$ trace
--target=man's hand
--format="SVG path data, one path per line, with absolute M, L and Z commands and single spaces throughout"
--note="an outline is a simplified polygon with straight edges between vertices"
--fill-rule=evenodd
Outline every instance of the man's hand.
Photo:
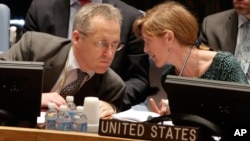
M 56 109 L 59 110 L 60 105 L 66 105 L 66 103 L 65 99 L 56 92 L 52 92 L 54 93 L 43 93 L 42 96 L 42 100 L 41 105 L 42 107 L 46 107 L 46 108 L 48 107 L 48 103 L 51 102 L 56 104 Z
M 110 106 L 112 105 L 104 101 L 99 100 L 101 101 L 99 101 L 100 103 L 100 118 L 108 118 L 113 114 L 115 113 L 115 108 L 114 110 L 113 106 Z

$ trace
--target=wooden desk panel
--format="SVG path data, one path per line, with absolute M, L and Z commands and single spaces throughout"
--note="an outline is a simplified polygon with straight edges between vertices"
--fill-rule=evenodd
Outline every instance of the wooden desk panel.
M 0 126 L 0 141 L 46 141 L 56 141 L 54 140 L 63 141 L 84 141 L 82 140 L 89 141 L 135 141 L 135 139 L 118 138 L 116 137 L 101 136 L 97 134 L 89 133 L 72 132 L 60 131 L 51 130 L 37 129 L 26 128 L 10 127 Z

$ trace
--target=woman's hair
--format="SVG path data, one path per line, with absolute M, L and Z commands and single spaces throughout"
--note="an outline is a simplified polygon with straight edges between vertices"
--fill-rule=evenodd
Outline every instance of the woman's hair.
M 135 22 L 133 26 L 133 30 L 135 34 L 138 38 L 142 38 L 142 31 L 149 36 L 153 36 L 153 35 L 161 37 L 162 36 L 168 31 L 171 30 L 174 34 L 177 39 L 181 44 L 188 45 L 192 45 L 196 42 L 197 35 L 199 28 L 197 20 L 184 6 L 177 2 L 171 1 L 169 2 L 165 2 L 154 7 L 146 12 L 145 16 L 138 18 Z
M 122 22 L 122 16 L 120 10 L 114 7 L 113 5 L 100 3 L 91 3 L 82 7 L 76 15 L 75 18 L 73 26 L 73 30 L 79 30 L 82 32 L 91 32 L 91 19 L 92 21 L 93 17 L 98 16 L 102 17 L 107 20 L 109 21 L 112 20 L 118 21 L 120 24 L 121 26 Z

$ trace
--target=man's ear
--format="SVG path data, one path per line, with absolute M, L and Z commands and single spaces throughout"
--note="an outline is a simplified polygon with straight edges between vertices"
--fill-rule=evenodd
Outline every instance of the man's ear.
M 71 39 L 73 43 L 78 43 L 80 39 L 80 33 L 76 30 L 74 31 L 73 31 Z

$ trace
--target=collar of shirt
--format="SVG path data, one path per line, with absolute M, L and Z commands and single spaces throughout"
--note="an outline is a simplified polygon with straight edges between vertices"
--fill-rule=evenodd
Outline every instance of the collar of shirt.
M 244 39 L 246 32 L 244 29 L 244 23 L 248 21 L 247 20 L 243 15 L 239 15 L 238 13 L 238 30 L 237 35 L 236 46 L 235 55 L 237 55 L 238 49 L 241 47 L 242 43 L 242 42 Z
M 78 61 L 77 61 L 73 52 L 73 47 L 71 47 L 68 58 L 68 62 L 67 71 L 72 71 L 70 70 L 78 69 L 78 68 L 85 72 L 83 69 L 81 69 L 78 63 Z M 85 73 L 87 73 L 89 77 L 88 76 L 89 79 L 95 74 L 94 71 L 88 71 Z
M 239 15 L 238 18 L 238 28 L 241 28 L 246 21 L 247 23 L 247 19 L 242 15 Z

